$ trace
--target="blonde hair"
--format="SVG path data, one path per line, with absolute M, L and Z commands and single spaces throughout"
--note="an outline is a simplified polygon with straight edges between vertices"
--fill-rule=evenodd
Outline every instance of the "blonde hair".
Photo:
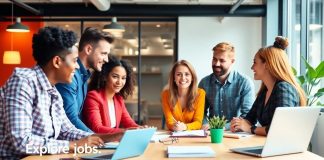
M 172 108 L 170 109 L 174 109 L 176 102 L 177 104 L 179 92 L 178 94 L 178 88 L 174 80 L 175 80 L 175 72 L 177 67 L 180 66 L 186 66 L 189 70 L 192 76 L 192 81 L 189 87 L 188 100 L 186 104 L 185 105 L 188 110 L 191 111 L 194 109 L 194 102 L 196 98 L 198 93 L 197 90 L 198 89 L 197 84 L 197 76 L 195 71 L 193 67 L 188 61 L 184 60 L 180 60 L 174 64 L 169 74 L 169 80 L 168 80 L 170 96 L 169 99 L 169 103 Z
M 259 57 L 266 65 L 266 66 L 269 70 L 270 74 L 277 80 L 288 82 L 290 84 L 296 89 L 299 95 L 299 102 L 301 106 L 305 106 L 306 104 L 306 99 L 305 94 L 303 90 L 300 85 L 296 81 L 292 71 L 291 66 L 289 63 L 288 58 L 284 50 L 288 45 L 288 39 L 283 37 L 276 37 L 276 39 L 273 46 L 265 47 L 267 48 L 262 48 L 255 54 L 259 56 Z M 264 83 L 262 83 L 258 93 L 259 96 L 261 92 L 261 91 L 265 89 L 266 88 Z
M 212 50 L 215 52 L 222 53 L 227 52 L 230 58 L 234 58 L 235 54 L 235 49 L 233 45 L 231 43 L 227 42 L 222 42 L 220 43 L 219 43 L 215 46 L 214 46 Z

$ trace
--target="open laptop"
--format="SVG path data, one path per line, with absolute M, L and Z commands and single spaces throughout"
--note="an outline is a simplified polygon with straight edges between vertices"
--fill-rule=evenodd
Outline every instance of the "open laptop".
M 144 128 L 146 129 L 127 130 L 119 143 L 119 144 L 116 150 L 113 154 L 96 154 L 91 156 L 87 156 L 81 157 L 82 159 L 89 160 L 104 160 L 102 159 L 109 160 L 114 160 L 121 159 L 138 156 L 142 154 L 143 154 L 149 143 L 151 138 L 155 132 L 157 128 Z
M 295 153 L 297 153 L 306 151 L 308 146 L 321 108 L 312 106 L 313 107 L 280 107 L 276 108 L 271 124 L 267 137 L 266 141 L 264 146 L 260 146 L 239 148 L 234 148 L 230 149 L 231 151 L 260 157 L 264 157 Z

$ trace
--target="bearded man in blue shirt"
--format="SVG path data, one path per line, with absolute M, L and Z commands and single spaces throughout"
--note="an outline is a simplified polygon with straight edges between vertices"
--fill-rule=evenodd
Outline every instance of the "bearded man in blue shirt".
M 90 27 L 85 29 L 84 33 L 81 36 L 79 44 L 79 53 L 78 64 L 80 68 L 76 70 L 71 84 L 65 84 L 61 83 L 56 85 L 57 88 L 63 98 L 64 104 L 64 109 L 67 115 L 70 120 L 77 128 L 88 132 L 92 132 L 82 121 L 82 114 L 83 103 L 85 99 L 88 90 L 88 86 L 87 82 L 91 75 L 89 70 L 101 71 L 102 65 L 108 61 L 108 54 L 110 53 L 111 45 L 113 38 L 108 34 L 100 31 L 95 28 Z
M 214 116 L 225 116 L 228 122 L 225 127 L 227 131 L 230 127 L 230 122 L 233 117 L 239 117 L 237 116 L 245 117 L 252 105 L 254 100 L 254 88 L 252 80 L 248 77 L 242 74 L 237 71 L 231 69 L 231 68 L 235 61 L 235 50 L 233 45 L 229 43 L 225 42 L 221 42 L 213 48 L 213 54 L 212 65 L 213 73 L 203 78 L 199 83 L 199 87 L 205 90 L 206 94 L 204 119 L 202 128 L 206 130 L 209 129 L 209 125 L 207 123 L 207 118 Z

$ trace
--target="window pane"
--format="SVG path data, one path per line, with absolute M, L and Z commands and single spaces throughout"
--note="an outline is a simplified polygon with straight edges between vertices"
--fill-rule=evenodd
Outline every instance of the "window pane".
M 309 21 L 309 28 L 308 32 L 309 38 L 309 49 L 308 60 L 311 66 L 315 67 L 323 61 L 323 54 L 324 56 L 323 49 L 323 37 L 322 39 L 323 33 L 323 1 L 321 0 L 310 0 L 309 9 L 309 13 L 308 17 Z M 324 86 L 324 82 L 322 81 L 320 85 L 316 86 L 313 91 L 316 91 L 322 87 Z M 320 99 L 321 103 L 324 103 L 323 100 Z
M 318 0 L 312 0 L 310 1 L 309 16 L 308 15 L 309 23 L 309 32 L 308 30 L 309 38 L 309 55 L 308 60 L 309 58 L 309 63 L 313 66 L 317 66 L 321 61 L 323 57 L 322 57 L 321 53 L 323 53 L 322 50 L 322 43 L 323 45 L 322 39 L 322 35 L 323 31 L 322 26 L 322 18 L 323 14 L 322 10 L 323 6 L 323 2 Z
M 295 1 L 293 0 L 288 2 L 292 4 L 287 6 L 290 7 L 287 9 L 291 11 L 289 17 L 287 18 L 291 20 L 290 25 L 287 27 L 291 28 L 288 30 L 288 37 L 290 41 L 290 46 L 288 52 L 291 65 L 297 70 L 297 73 L 300 73 L 300 52 L 301 48 L 300 48 L 301 24 L 301 0 L 297 0 Z

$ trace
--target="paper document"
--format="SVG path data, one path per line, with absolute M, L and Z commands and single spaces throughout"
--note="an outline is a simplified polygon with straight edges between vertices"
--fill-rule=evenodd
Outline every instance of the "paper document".
M 172 132 L 171 136 L 176 137 L 205 137 L 207 135 L 204 130 L 190 130 L 186 131 L 182 131 Z
M 211 147 L 207 146 L 168 146 L 167 150 L 168 156 L 169 158 L 180 157 L 215 157 L 215 153 L 212 149 Z
M 224 131 L 223 137 L 231 138 L 235 138 L 237 139 L 246 137 L 250 137 L 254 135 L 246 132 L 238 132 Z
M 162 140 L 170 137 L 171 136 L 166 134 L 162 135 L 164 134 L 158 135 L 156 135 L 154 134 L 151 139 L 150 142 L 155 143 L 160 141 L 158 140 Z

